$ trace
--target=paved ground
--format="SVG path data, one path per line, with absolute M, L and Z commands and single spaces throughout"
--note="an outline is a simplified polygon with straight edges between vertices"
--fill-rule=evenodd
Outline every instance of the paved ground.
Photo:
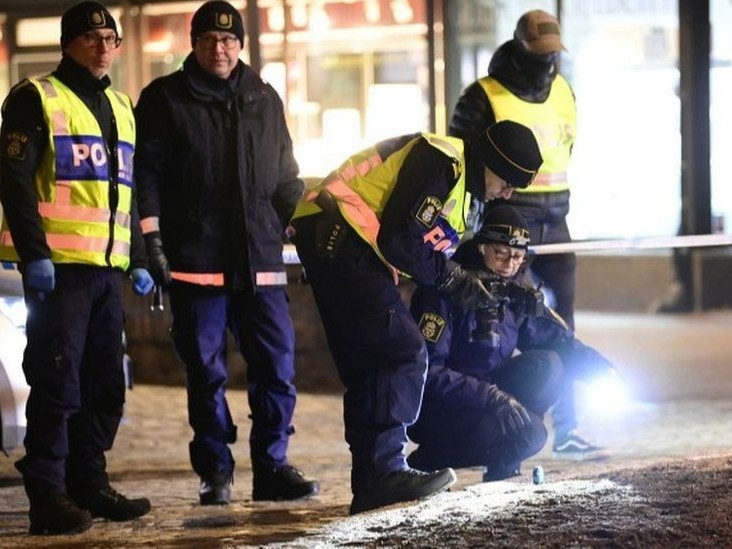
M 342 436 L 340 396 L 300 394 L 295 421 L 297 432 L 291 442 L 290 461 L 321 482 L 322 494 L 314 500 L 283 504 L 251 502 L 251 473 L 248 463 L 246 401 L 243 391 L 231 391 L 230 402 L 243 439 L 234 446 L 237 463 L 233 504 L 223 509 L 200 508 L 197 504 L 197 480 L 189 469 L 187 445 L 190 437 L 183 389 L 139 385 L 129 392 L 125 418 L 114 449 L 107 455 L 113 484 L 125 494 L 149 496 L 155 509 L 138 521 L 120 524 L 97 522 L 89 532 L 75 537 L 30 537 L 27 533 L 27 505 L 19 476 L 11 464 L 22 454 L 18 450 L 8 457 L 0 457 L 0 547 L 83 546 L 125 547 L 130 545 L 204 547 L 257 546 L 290 542 L 302 547 L 310 545 L 302 535 L 316 533 L 329 524 L 348 524 L 349 480 L 349 455 Z M 582 410 L 583 432 L 612 449 L 612 458 L 602 462 L 581 464 L 553 460 L 547 448 L 524 466 L 524 475 L 515 482 L 527 483 L 532 465 L 540 463 L 545 467 L 548 482 L 585 477 L 682 458 L 732 455 L 732 351 L 732 312 L 670 317 L 582 314 L 577 319 L 581 336 L 607 354 L 617 365 L 634 391 L 634 402 L 621 413 L 607 418 Z M 459 470 L 459 481 L 455 491 L 480 481 L 480 470 Z

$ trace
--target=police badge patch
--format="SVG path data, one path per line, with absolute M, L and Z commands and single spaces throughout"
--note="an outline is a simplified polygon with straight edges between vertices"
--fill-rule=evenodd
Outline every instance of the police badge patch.
M 215 19 L 216 27 L 220 29 L 231 29 L 233 22 L 232 16 L 227 13 L 215 13 Z
M 0 150 L 0 154 L 5 157 L 20 160 L 24 160 L 29 141 L 30 139 L 28 135 L 17 131 L 13 131 L 8 133 L 4 138 Z
M 415 216 L 417 220 L 428 228 L 431 228 L 440 212 L 442 211 L 443 205 L 439 199 L 433 196 L 428 196 L 427 195 L 418 209 Z
M 447 322 L 440 316 L 434 313 L 428 313 L 423 314 L 420 319 L 419 326 L 425 340 L 434 343 L 438 341 L 441 336 Z

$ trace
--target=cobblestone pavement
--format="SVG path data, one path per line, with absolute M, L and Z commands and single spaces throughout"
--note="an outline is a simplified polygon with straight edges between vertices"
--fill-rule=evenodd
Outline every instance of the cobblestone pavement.
M 297 431 L 291 440 L 289 456 L 292 463 L 321 482 L 322 493 L 312 500 L 284 503 L 252 502 L 247 440 L 249 423 L 245 391 L 229 390 L 229 400 L 241 439 L 233 446 L 237 464 L 232 505 L 221 508 L 203 508 L 197 505 L 198 482 L 188 463 L 189 432 L 184 389 L 141 385 L 128 392 L 125 419 L 108 459 L 112 484 L 126 495 L 150 497 L 154 508 L 150 514 L 128 524 L 96 521 L 92 529 L 78 536 L 37 537 L 28 535 L 27 500 L 13 462 L 22 455 L 22 448 L 0 459 L 0 547 L 119 547 L 136 546 L 224 547 L 278 544 L 294 540 L 347 516 L 350 500 L 349 479 L 350 457 L 343 438 L 341 397 L 337 395 L 299 394 L 295 420 Z M 540 463 L 545 467 L 547 481 L 590 476 L 677 458 L 732 454 L 732 376 L 729 346 L 732 321 L 730 312 L 679 317 L 650 317 L 643 315 L 578 315 L 583 339 L 597 346 L 615 362 L 635 391 L 635 402 L 617 416 L 602 417 L 583 411 L 580 419 L 584 434 L 613 451 L 611 457 L 603 462 L 581 463 L 553 460 L 549 447 L 524 464 L 524 474 L 515 482 L 530 482 L 531 466 Z M 455 490 L 480 481 L 479 469 L 460 470 Z

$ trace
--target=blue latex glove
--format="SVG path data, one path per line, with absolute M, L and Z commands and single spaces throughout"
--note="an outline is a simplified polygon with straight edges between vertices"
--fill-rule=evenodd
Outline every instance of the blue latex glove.
M 133 290 L 136 295 L 147 295 L 154 288 L 154 281 L 146 268 L 136 268 L 131 271 L 131 276 L 133 284 Z
M 28 286 L 42 293 L 49 292 L 53 290 L 55 286 L 55 269 L 54 265 L 50 259 L 46 258 L 32 261 L 25 265 L 24 274 L 25 281 Z

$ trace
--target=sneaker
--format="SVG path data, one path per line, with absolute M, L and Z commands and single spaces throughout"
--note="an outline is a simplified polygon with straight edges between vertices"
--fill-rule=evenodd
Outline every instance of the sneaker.
M 231 486 L 233 483 L 233 477 L 232 473 L 226 472 L 217 472 L 208 478 L 202 479 L 199 489 L 199 501 L 201 505 L 229 505 L 231 498 Z
M 255 467 L 253 473 L 253 501 L 268 501 L 294 500 L 312 497 L 319 493 L 319 482 L 306 479 L 301 471 L 289 465 L 278 467 Z
M 563 438 L 555 440 L 553 447 L 553 458 L 560 459 L 583 461 L 599 460 L 609 457 L 609 453 L 602 447 L 594 445 L 579 435 L 577 430 L 573 429 Z
M 521 465 L 508 467 L 496 464 L 486 465 L 486 469 L 483 475 L 483 482 L 489 482 L 505 480 L 507 479 L 516 477 L 521 475 L 520 466 Z
M 97 488 L 71 491 L 70 496 L 80 508 L 88 510 L 92 517 L 108 519 L 114 521 L 126 521 L 138 518 L 148 513 L 151 509 L 150 501 L 146 498 L 129 499 L 108 485 Z
M 33 535 L 43 535 L 72 534 L 84 532 L 92 526 L 92 517 L 89 511 L 79 508 L 74 501 L 65 494 L 50 494 L 46 496 L 31 498 L 29 514 L 30 524 L 29 532 Z
M 456 480 L 454 469 L 446 468 L 428 473 L 413 469 L 391 472 L 381 476 L 376 479 L 368 492 L 362 492 L 354 495 L 350 509 L 351 515 L 401 502 L 425 499 L 448 489 Z

